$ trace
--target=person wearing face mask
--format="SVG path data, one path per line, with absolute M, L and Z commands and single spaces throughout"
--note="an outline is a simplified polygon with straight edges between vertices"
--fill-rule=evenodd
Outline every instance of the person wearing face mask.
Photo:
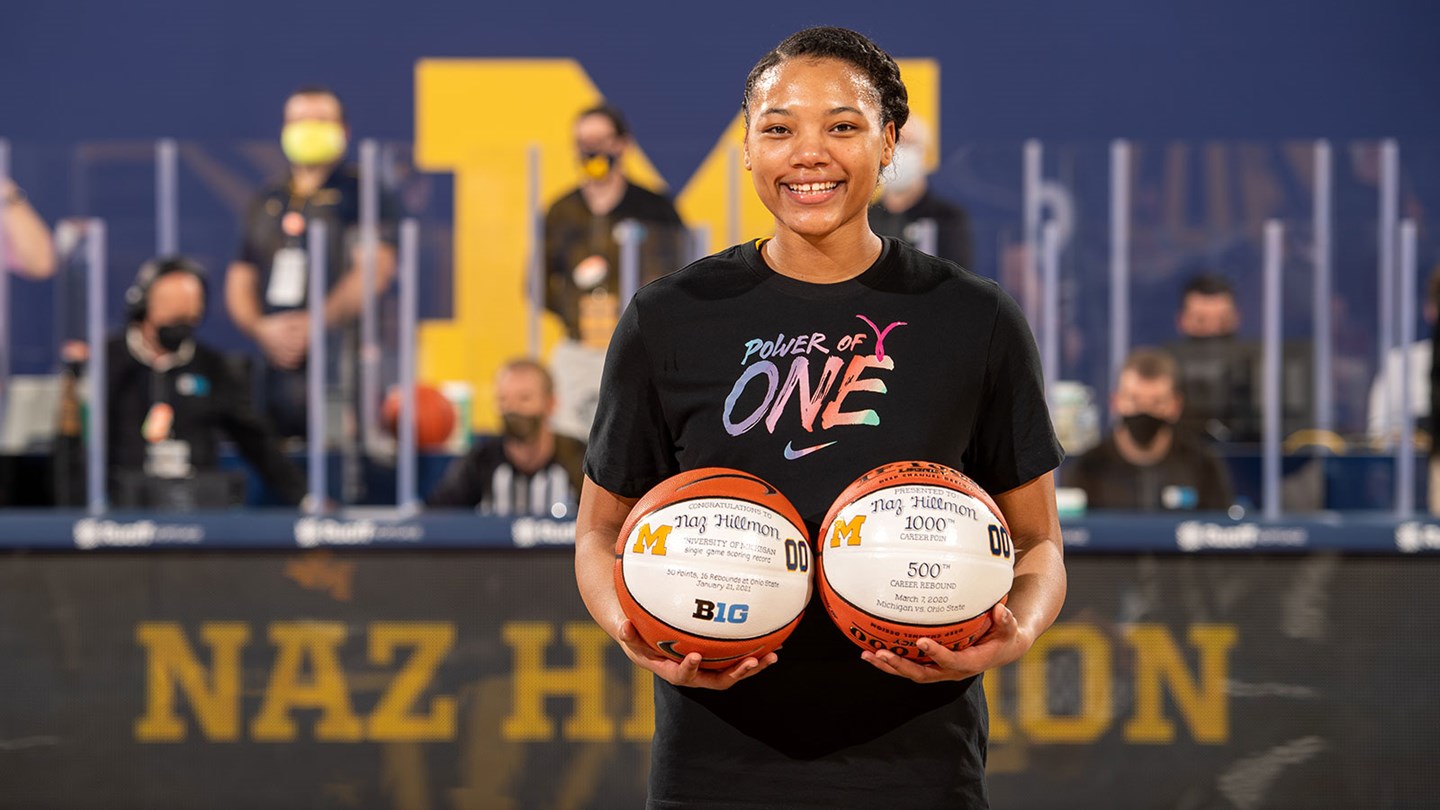
M 532 360 L 520 359 L 505 363 L 495 379 L 496 405 L 502 419 L 502 434 L 478 439 L 466 455 L 452 463 L 443 478 L 426 499 L 427 507 L 472 508 L 482 514 L 504 516 L 540 516 L 573 520 L 578 501 L 584 445 L 573 438 L 555 434 L 548 423 L 556 407 L 552 378 L 545 368 Z
M 671 200 L 631 182 L 621 171 L 625 155 L 632 144 L 630 128 L 623 114 L 613 106 L 602 104 L 582 111 L 576 120 L 574 135 L 577 161 L 582 180 L 579 186 L 556 201 L 548 210 L 545 223 L 546 308 L 561 318 L 570 339 L 590 348 L 604 349 L 624 304 L 619 301 L 619 248 L 614 232 L 616 223 L 633 219 L 645 228 L 645 237 L 641 252 L 641 284 L 678 269 L 682 262 L 684 225 Z
M 574 132 L 577 165 L 581 179 L 580 185 L 554 202 L 546 214 L 544 244 L 544 307 L 559 318 L 567 334 L 549 357 L 557 388 L 557 411 L 552 425 L 557 432 L 583 441 L 589 434 L 605 351 L 625 303 L 621 300 L 620 247 L 616 237 L 617 225 L 628 220 L 639 224 L 643 236 L 638 253 L 640 285 L 675 271 L 685 262 L 687 232 L 671 200 L 630 181 L 621 170 L 632 143 L 631 129 L 620 110 L 605 103 L 584 110 L 576 117 Z
M 912 116 L 906 124 L 896 147 L 894 160 L 886 173 L 882 174 L 883 192 L 878 202 L 871 207 L 869 215 L 871 226 L 875 233 L 904 239 L 920 247 L 921 235 L 917 223 L 926 219 L 935 225 L 935 255 L 955 262 L 965 268 L 973 268 L 970 220 L 964 209 L 936 195 L 928 184 L 929 156 L 934 147 L 934 131 L 924 119 Z
M 1177 387 L 1177 371 L 1174 359 L 1163 351 L 1141 347 L 1130 354 L 1123 367 L 1110 403 L 1115 424 L 1110 436 L 1065 468 L 1066 485 L 1085 490 L 1088 509 L 1143 511 L 1223 511 L 1232 504 L 1231 484 L 1223 463 L 1203 444 L 1178 425 L 1184 403 Z
M 229 316 L 243 333 L 254 339 L 264 358 L 265 410 L 283 436 L 304 436 L 306 429 L 306 380 L 304 368 L 308 351 L 308 225 L 318 220 L 326 225 L 327 297 L 323 307 L 326 326 L 337 331 L 334 349 L 326 353 L 337 370 L 355 365 L 357 354 L 355 322 L 365 295 L 358 228 L 360 213 L 360 180 L 358 168 L 344 161 L 350 135 L 341 99 L 330 89 L 312 85 L 295 91 L 285 102 L 281 145 L 290 167 L 285 176 L 267 185 L 251 202 L 245 216 L 240 250 L 228 268 L 225 284 L 225 300 Z M 383 292 L 393 277 L 395 266 L 395 235 L 399 206 L 394 195 L 382 190 L 379 196 L 379 246 L 376 258 L 375 293 Z
M 247 384 L 218 352 L 197 340 L 194 333 L 206 309 L 206 276 L 202 267 L 183 256 L 169 256 L 145 263 L 125 297 L 129 315 L 124 331 L 107 342 L 106 351 L 108 480 L 113 505 L 151 509 L 233 506 L 236 495 L 243 495 L 243 481 L 219 470 L 219 445 L 222 436 L 231 440 L 280 501 L 298 506 L 307 491 L 300 470 L 283 455 L 272 429 L 250 408 Z

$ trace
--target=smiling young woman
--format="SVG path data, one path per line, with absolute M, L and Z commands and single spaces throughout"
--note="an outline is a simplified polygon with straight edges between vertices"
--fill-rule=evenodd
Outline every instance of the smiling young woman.
M 836 57 L 789 59 L 761 71 L 750 86 L 745 106 L 748 122 L 744 153 L 746 168 L 753 173 L 755 190 L 776 220 L 775 238 L 761 248 L 769 264 L 778 272 L 794 278 L 823 283 L 847 280 L 863 272 L 879 255 L 882 243 L 868 225 L 868 208 L 882 169 L 891 162 L 899 124 L 882 106 L 879 92 L 861 68 Z
M 577 522 L 576 579 L 589 611 L 632 661 L 657 675 L 649 808 L 985 808 L 986 707 L 979 674 L 1017 659 L 1056 618 L 1066 587 L 1051 473 L 1062 457 L 1050 426 L 1035 343 L 1016 305 L 992 282 L 870 230 L 866 209 L 908 114 L 907 95 L 894 60 L 862 34 L 826 26 L 797 32 L 760 60 L 747 78 L 745 158 L 759 196 L 775 218 L 774 236 L 738 245 L 643 287 L 624 313 L 611 342 L 585 466 L 586 478 Z M 1017 562 L 1009 602 L 992 610 L 993 629 L 960 653 L 918 642 L 935 664 L 923 666 L 885 652 L 860 652 L 829 620 L 817 598 L 780 652 L 741 661 L 728 671 L 700 670 L 698 653 L 677 662 L 647 650 L 618 604 L 613 574 L 616 537 L 633 504 L 656 484 L 683 471 L 712 466 L 742 469 L 776 486 L 795 506 L 813 536 L 833 500 L 859 475 L 884 463 L 922 459 L 961 469 L 994 496 L 1012 530 Z

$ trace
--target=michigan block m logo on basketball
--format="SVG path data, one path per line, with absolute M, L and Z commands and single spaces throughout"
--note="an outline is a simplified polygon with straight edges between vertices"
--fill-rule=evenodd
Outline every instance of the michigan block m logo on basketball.
M 829 544 L 832 548 L 839 547 L 842 541 L 848 546 L 857 546 L 861 544 L 861 529 L 866 519 L 865 515 L 859 515 L 846 522 L 838 518 L 834 522 Z
M 661 556 L 666 556 L 666 541 L 673 527 L 669 525 L 663 525 L 653 531 L 648 523 L 643 523 L 638 530 L 638 535 L 632 551 L 638 554 L 646 553 L 647 548 L 652 555 Z

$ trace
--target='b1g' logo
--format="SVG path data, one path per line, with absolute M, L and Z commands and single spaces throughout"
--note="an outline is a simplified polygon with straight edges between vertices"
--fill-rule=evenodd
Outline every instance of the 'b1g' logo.
M 713 602 L 701 599 L 695 599 L 696 608 L 691 617 L 696 619 L 721 623 L 743 623 L 747 621 L 749 608 L 748 604 L 729 604 L 722 602 Z

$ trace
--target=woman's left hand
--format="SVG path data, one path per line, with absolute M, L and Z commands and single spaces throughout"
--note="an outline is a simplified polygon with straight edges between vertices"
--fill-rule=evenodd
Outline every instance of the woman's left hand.
M 991 611 L 992 626 L 975 644 L 958 651 L 950 651 L 929 638 L 922 638 L 917 643 L 919 650 L 931 659 L 931 663 L 921 664 L 885 650 L 862 652 L 862 658 L 881 671 L 920 683 L 967 679 L 980 673 L 1015 661 L 1027 651 L 1033 642 L 1028 633 L 1022 633 L 1014 614 L 1003 604 L 997 604 Z

